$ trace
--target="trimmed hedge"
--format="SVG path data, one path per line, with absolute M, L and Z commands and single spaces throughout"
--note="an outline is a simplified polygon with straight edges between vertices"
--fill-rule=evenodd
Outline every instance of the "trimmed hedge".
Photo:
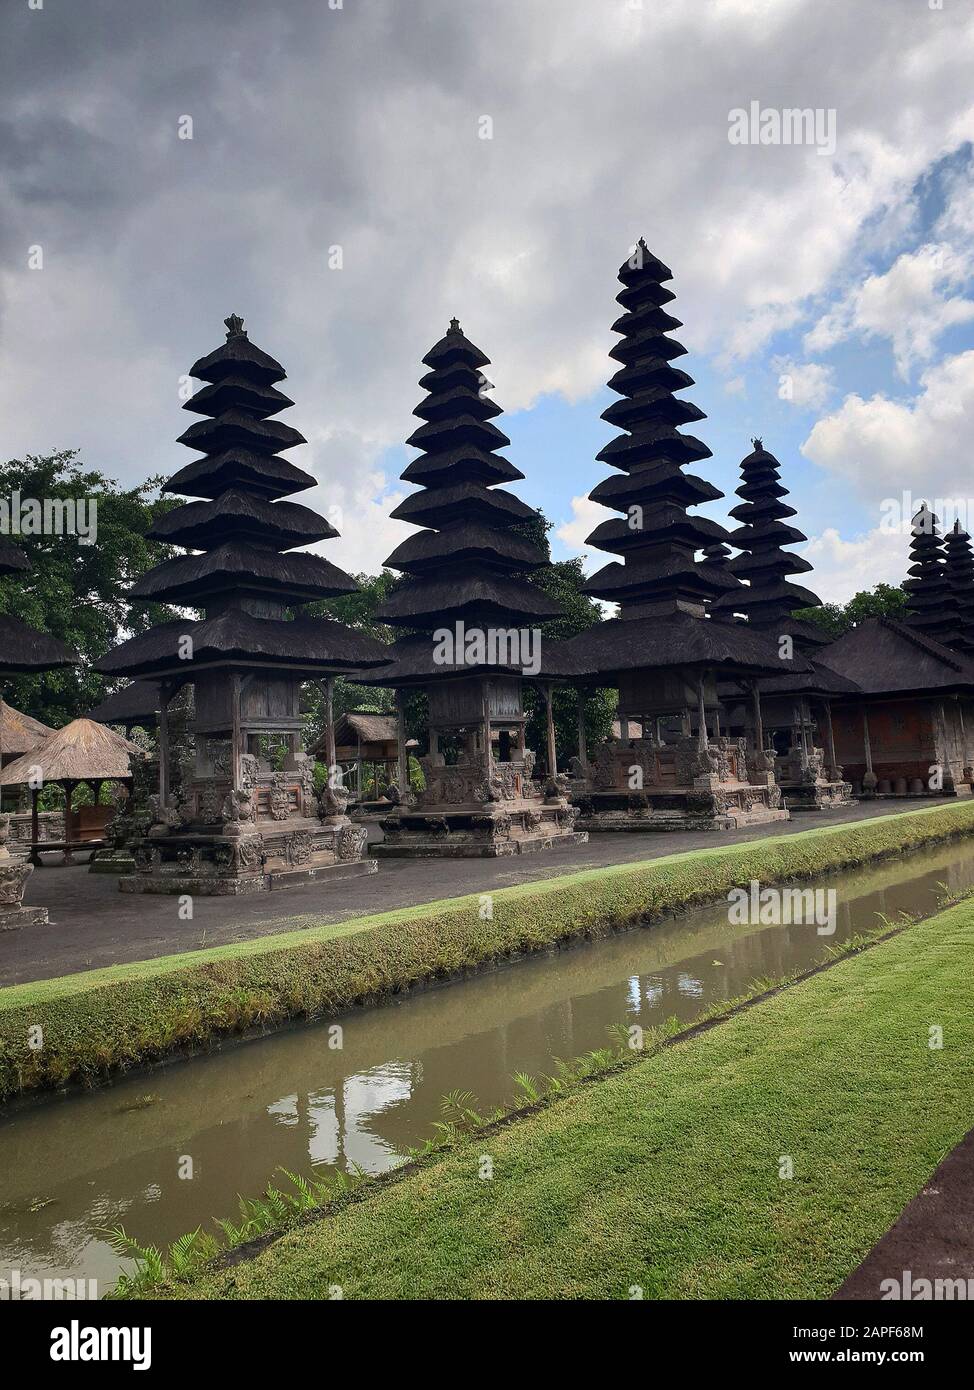
M 326 1016 L 413 986 L 581 937 L 594 937 L 656 918 L 669 911 L 721 898 L 734 886 L 788 881 L 853 866 L 974 832 L 974 800 L 905 813 L 572 874 L 496 891 L 490 895 L 492 916 L 482 916 L 483 895 L 471 895 L 384 914 L 0 990 L 0 1099 L 74 1080 L 94 1081 L 115 1069 L 145 1063 L 225 1035 L 294 1018 Z

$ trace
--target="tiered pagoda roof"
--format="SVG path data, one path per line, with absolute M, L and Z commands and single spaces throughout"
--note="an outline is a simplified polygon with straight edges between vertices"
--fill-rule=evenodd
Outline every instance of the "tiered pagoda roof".
M 776 636 L 790 635 L 800 651 L 824 644 L 829 640 L 815 625 L 793 618 L 793 611 L 819 607 L 822 602 L 814 592 L 789 580 L 787 575 L 812 571 L 811 562 L 782 548 L 808 540 L 804 533 L 784 520 L 798 513 L 784 501 L 789 490 L 780 483 L 780 462 L 754 438 L 752 451 L 740 464 L 743 482 L 735 491 L 742 500 L 729 514 L 742 524 L 731 533 L 731 540 L 743 553 L 731 560 L 728 567 L 735 576 L 747 582 L 747 586 L 718 598 L 712 607 L 715 615 L 746 614 L 749 623 Z
M 676 297 L 665 285 L 673 273 L 640 241 L 617 275 L 624 288 L 616 297 L 624 312 L 612 326 L 623 338 L 609 353 L 621 365 L 607 384 L 623 398 L 604 410 L 602 418 L 623 430 L 597 456 L 618 471 L 595 486 L 590 499 L 622 515 L 600 523 L 588 538 L 588 543 L 621 557 L 596 572 L 585 585 L 585 593 L 620 603 L 620 617 L 575 638 L 603 674 L 644 667 L 696 664 L 747 673 L 782 670 L 782 662 L 764 637 L 741 627 L 705 620 L 705 607 L 724 596 L 739 594 L 743 586 L 726 562 L 728 531 L 711 519 L 690 515 L 688 508 L 723 496 L 710 482 L 683 469 L 712 455 L 705 443 L 678 428 L 705 418 L 700 408 L 674 394 L 694 384 L 692 377 L 672 364 L 686 349 L 668 334 L 682 324 L 664 308 Z M 787 669 L 805 669 L 800 659 Z M 703 548 L 704 560 L 694 557 Z
M 958 629 L 958 603 L 945 566 L 944 544 L 938 529 L 938 517 L 922 502 L 913 520 L 908 573 L 912 577 L 904 582 L 909 612 L 907 623 L 929 637 L 948 646 L 955 640 Z
M 949 643 L 954 649 L 968 654 L 974 651 L 974 553 L 969 535 L 965 532 L 958 519 L 945 536 L 945 571 L 956 606 L 956 622 L 954 634 Z
M 65 643 L 39 631 L 6 614 L 0 614 L 0 676 L 39 672 L 78 664 L 78 657 Z M 30 571 L 30 562 L 23 550 L 0 537 L 0 575 L 24 575 Z
M 590 499 L 623 515 L 600 524 L 587 539 L 589 544 L 623 557 L 595 573 L 586 584 L 586 593 L 622 604 L 622 617 L 630 606 L 659 605 L 659 611 L 674 611 L 679 601 L 698 606 L 739 585 L 723 568 L 694 561 L 695 550 L 727 541 L 727 531 L 712 520 L 688 515 L 688 506 L 717 499 L 723 494 L 708 481 L 683 471 L 685 466 L 712 456 L 709 448 L 694 436 L 682 433 L 678 427 L 705 418 L 701 409 L 674 394 L 693 384 L 693 378 L 671 364 L 687 350 L 667 334 L 682 324 L 662 307 L 676 297 L 664 284 L 673 274 L 641 241 L 618 273 L 624 288 L 616 298 L 625 311 L 612 326 L 623 338 L 609 353 L 622 365 L 607 384 L 624 398 L 605 409 L 602 418 L 623 430 L 596 457 L 620 471 L 595 487 Z
M 200 608 L 206 616 L 195 622 L 179 620 L 159 625 L 126 642 L 99 662 L 98 669 L 109 674 L 187 676 L 193 665 L 250 662 L 313 672 L 384 665 L 384 649 L 371 638 L 337 622 L 300 616 L 287 620 L 288 608 L 357 590 L 354 580 L 317 553 L 290 553 L 294 547 L 338 536 L 335 530 L 320 514 L 300 504 L 276 500 L 314 485 L 316 479 L 277 454 L 306 441 L 296 428 L 271 418 L 293 402 L 275 386 L 286 377 L 282 366 L 250 341 L 239 316 L 229 316 L 225 343 L 192 365 L 191 375 L 207 383 L 183 408 L 203 417 L 179 436 L 179 442 L 204 453 L 171 477 L 163 491 L 197 497 L 163 516 L 148 535 L 196 552 L 156 565 L 132 587 L 130 598 Z M 192 638 L 193 662 L 178 659 L 186 637 Z
M 442 665 L 435 662 L 433 632 L 462 623 L 466 630 L 534 628 L 562 612 L 528 577 L 549 561 L 541 546 L 518 530 L 539 514 L 499 485 L 523 478 L 523 473 L 497 452 L 511 441 L 493 422 L 502 410 L 485 392 L 490 385 L 481 371 L 490 361 L 464 334 L 454 318 L 447 332 L 422 359 L 430 369 L 419 381 L 428 394 L 414 412 L 423 422 L 406 442 L 421 451 L 400 476 L 422 488 L 406 497 L 391 516 L 424 528 L 401 542 L 384 563 L 406 577 L 377 610 L 378 620 L 412 631 L 392 647 L 393 664 L 369 683 L 397 686 L 472 671 L 472 666 Z M 519 666 L 490 664 L 490 669 L 518 672 Z M 553 653 L 562 645 L 551 641 L 547 648 Z M 548 663 L 545 674 L 560 674 Z

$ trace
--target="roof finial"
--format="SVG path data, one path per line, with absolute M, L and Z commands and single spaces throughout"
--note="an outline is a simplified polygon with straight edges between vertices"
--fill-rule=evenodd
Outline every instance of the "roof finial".
M 244 327 L 244 321 L 238 314 L 232 314 L 223 320 L 227 329 L 227 338 L 238 336 L 247 336 Z
M 450 326 L 448 331 L 452 334 L 461 335 L 462 331 L 459 321 L 455 316 L 450 321 Z
M 763 440 L 759 437 L 752 437 L 751 442 L 754 449 L 757 453 L 763 451 Z

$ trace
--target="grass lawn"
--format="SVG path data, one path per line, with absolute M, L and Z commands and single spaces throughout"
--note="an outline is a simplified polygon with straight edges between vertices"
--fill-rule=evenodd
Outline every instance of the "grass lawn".
M 324 1219 L 292 1231 L 250 1260 L 168 1287 L 167 1294 L 185 1298 L 325 1298 L 336 1284 L 347 1299 L 627 1299 L 634 1284 L 649 1298 L 827 1298 L 898 1216 L 950 1148 L 974 1125 L 974 903 L 964 902 L 625 1071 L 588 1085 L 546 1109 L 459 1146 L 400 1180 L 374 1189 Z M 928 1029 L 943 1027 L 943 1050 L 930 1050 Z M 484 1154 L 493 1161 L 492 1181 L 478 1176 Z M 778 1176 L 783 1156 L 792 1159 L 794 1177 Z
M 0 1101 L 27 1090 L 60 1085 L 72 1079 L 89 1080 L 248 1028 L 271 1027 L 293 1017 L 332 1015 L 420 983 L 483 967 L 518 954 L 540 951 L 574 938 L 593 937 L 658 918 L 664 912 L 723 897 L 730 887 L 756 879 L 769 884 L 849 867 L 974 832 L 974 800 L 855 822 L 817 826 L 795 834 L 680 853 L 657 859 L 581 871 L 495 891 L 489 918 L 481 913 L 481 895 L 472 895 L 233 944 L 0 989 Z M 44 1045 L 31 1046 L 40 1028 Z

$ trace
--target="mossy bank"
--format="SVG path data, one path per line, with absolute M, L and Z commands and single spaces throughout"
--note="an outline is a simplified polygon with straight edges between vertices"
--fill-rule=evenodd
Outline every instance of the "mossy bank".
M 149 1062 L 252 1027 L 272 1027 L 292 1018 L 327 1016 L 430 980 L 441 979 L 582 937 L 593 937 L 653 920 L 670 911 L 723 897 L 733 886 L 787 881 L 847 868 L 974 832 L 974 802 L 966 801 L 787 835 L 581 872 L 479 895 L 471 895 L 330 925 L 7 988 L 0 991 L 0 1100 L 75 1080 L 94 1081 L 118 1069 Z

